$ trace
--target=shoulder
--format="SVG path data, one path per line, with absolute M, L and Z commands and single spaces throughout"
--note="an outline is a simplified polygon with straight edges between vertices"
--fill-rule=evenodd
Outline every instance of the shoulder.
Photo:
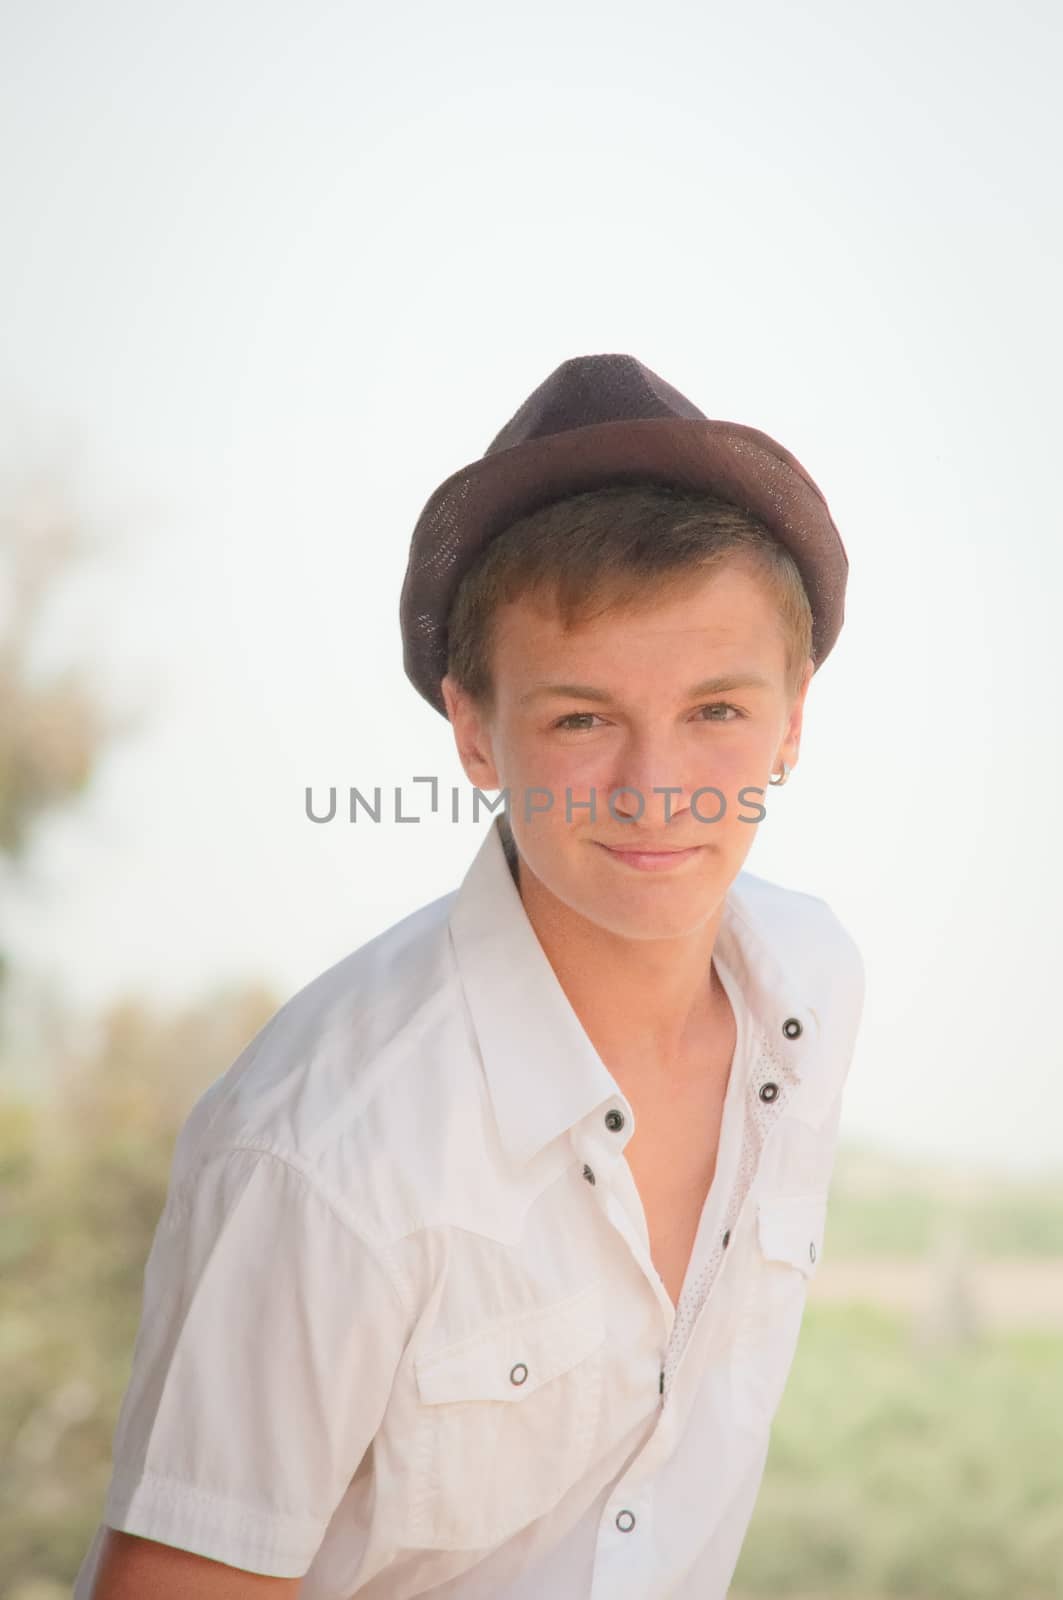
M 204 1162 L 230 1149 L 262 1150 L 278 1156 L 319 1187 L 358 1205 L 365 1174 L 374 1167 L 373 1146 L 393 1148 L 398 1132 L 426 1113 L 424 1085 L 441 1056 L 455 1064 L 468 1055 L 465 1022 L 450 949 L 448 919 L 456 890 L 409 913 L 307 983 L 274 1013 L 228 1068 L 196 1101 L 177 1136 L 171 1178 L 171 1191 L 202 1168 Z
M 845 1011 L 856 1025 L 862 1007 L 866 984 L 866 970 L 862 952 L 852 932 L 824 897 L 783 885 L 744 870 L 735 878 L 730 895 L 734 908 L 787 973 L 811 993 L 815 1004 Z
M 809 892 L 782 885 L 743 869 L 736 877 L 732 890 L 742 910 L 764 927 L 772 927 L 788 948 L 795 952 L 804 947 L 811 936 L 817 946 L 835 955 L 845 955 L 854 966 L 862 967 L 862 956 L 854 936 L 825 899 Z
M 799 1121 L 836 1130 L 842 1095 L 854 1055 L 862 1017 L 865 992 L 864 960 L 854 936 L 824 897 L 784 886 L 743 870 L 734 881 L 728 898 L 733 914 L 743 925 L 744 942 L 764 980 L 762 998 L 776 989 L 804 1009 L 814 1025 L 798 1109 L 793 1112 Z

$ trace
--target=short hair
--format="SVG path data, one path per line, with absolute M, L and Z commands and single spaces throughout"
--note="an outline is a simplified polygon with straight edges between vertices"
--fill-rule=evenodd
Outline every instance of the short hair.
M 786 688 L 795 697 L 809 659 L 813 657 L 813 619 L 807 593 L 793 556 L 759 519 L 718 495 L 655 482 L 613 484 L 556 500 L 519 518 L 494 537 L 461 581 L 448 614 L 448 672 L 488 715 L 494 707 L 492 662 L 493 623 L 499 607 L 526 595 L 553 601 L 565 629 L 614 608 L 634 611 L 681 592 L 693 573 L 709 572 L 736 562 L 759 577 L 776 604 L 786 648 Z

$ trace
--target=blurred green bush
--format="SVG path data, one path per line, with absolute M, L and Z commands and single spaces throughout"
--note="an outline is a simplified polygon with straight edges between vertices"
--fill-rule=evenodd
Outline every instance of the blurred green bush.
M 115 1006 L 69 1057 L 55 1064 L 47 1087 L 34 1097 L 0 1096 L 0 1563 L 0 1595 L 6 1600 L 49 1600 L 42 1581 L 63 1583 L 67 1594 L 99 1517 L 110 1471 L 111 1438 L 128 1375 L 139 1314 L 144 1265 L 165 1197 L 173 1142 L 183 1117 L 200 1091 L 230 1064 L 278 1004 L 260 987 L 216 997 L 174 1017 L 155 1014 L 132 1002 Z
M 731 1589 L 733 1600 L 841 1600 L 1058 1600 L 1063 1593 L 1063 1333 L 1012 1332 L 934 1347 L 917 1341 L 903 1320 L 882 1307 L 810 1305 L 789 1383 L 775 1421 L 764 1483 Z

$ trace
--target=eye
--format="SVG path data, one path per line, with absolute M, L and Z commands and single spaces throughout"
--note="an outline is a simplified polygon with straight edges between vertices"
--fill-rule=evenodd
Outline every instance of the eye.
M 698 712 L 721 713 L 728 713 L 732 715 L 711 715 L 700 719 L 705 721 L 728 722 L 743 717 L 747 714 L 733 704 L 724 702 L 713 702 L 698 708 Z M 570 731 L 589 731 L 590 724 L 595 720 L 596 714 L 587 712 L 567 714 L 552 724 L 552 728 Z
M 585 722 L 593 718 L 595 714 L 586 712 L 569 714 L 557 720 L 552 726 L 559 729 L 567 729 L 572 728 L 572 731 L 584 731 L 580 728 L 573 728 L 572 725 L 582 720 Z
M 718 717 L 712 716 L 702 719 L 712 721 L 731 721 L 742 717 L 746 714 L 733 704 L 722 702 L 715 702 L 698 708 L 699 711 L 718 712 L 730 711 L 734 715 L 730 717 Z

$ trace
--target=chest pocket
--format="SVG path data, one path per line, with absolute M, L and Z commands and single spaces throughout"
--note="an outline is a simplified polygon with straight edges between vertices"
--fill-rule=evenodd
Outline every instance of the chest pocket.
M 753 1255 L 739 1305 L 732 1361 L 733 1391 L 738 1421 L 759 1431 L 770 1423 L 780 1403 L 795 1354 L 809 1286 L 821 1260 L 827 1213 L 827 1194 L 821 1190 L 799 1195 L 765 1194 L 758 1200 Z
M 506 1320 L 458 1343 L 423 1355 L 415 1363 L 418 1401 L 411 1454 L 408 1543 L 424 1549 L 491 1548 L 554 1507 L 589 1466 L 599 1418 L 605 1329 L 597 1283 L 576 1295 Z

